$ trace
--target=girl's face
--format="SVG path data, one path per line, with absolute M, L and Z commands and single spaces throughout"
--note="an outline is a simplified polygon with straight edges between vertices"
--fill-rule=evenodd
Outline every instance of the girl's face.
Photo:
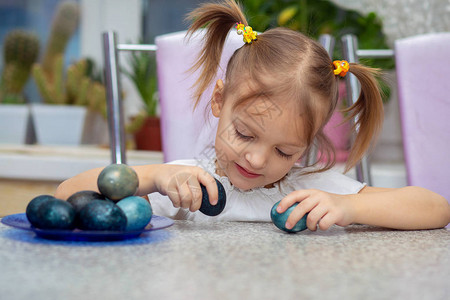
M 306 149 L 306 145 L 304 141 L 298 109 L 293 101 L 286 101 L 276 102 L 268 98 L 261 97 L 256 99 L 252 99 L 237 108 L 233 109 L 238 96 L 244 93 L 238 89 L 249 89 L 243 85 L 229 94 L 225 100 L 223 97 L 224 83 L 219 79 L 214 90 L 212 100 L 212 109 L 213 115 L 219 118 L 218 129 L 216 137 L 215 146 L 218 163 L 217 174 L 227 176 L 232 184 L 241 189 L 246 190 L 258 187 L 270 186 L 285 176 Z

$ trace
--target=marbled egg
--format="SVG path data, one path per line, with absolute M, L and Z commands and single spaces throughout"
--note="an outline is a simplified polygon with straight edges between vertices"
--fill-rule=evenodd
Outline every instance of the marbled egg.
M 88 203 L 93 200 L 106 200 L 106 197 L 97 192 L 89 190 L 84 190 L 75 193 L 68 198 L 67 202 L 71 203 L 77 213 L 79 213 L 84 206 Z
M 98 200 L 92 200 L 81 209 L 79 216 L 79 225 L 81 229 L 86 230 L 111 231 L 120 231 L 125 230 L 127 223 L 127 219 L 124 213 L 121 208 L 114 203 L 110 201 Z
M 117 202 L 117 206 L 119 206 L 125 214 L 127 219 L 126 231 L 135 231 L 144 229 L 150 221 L 152 217 L 152 208 L 149 202 L 143 198 L 138 196 L 129 196 Z
M 107 197 L 107 198 L 116 202 L 126 197 L 131 196 L 135 194 L 138 188 L 139 182 L 138 177 L 134 169 L 124 164 L 111 164 L 103 169 L 98 178 L 97 183 L 100 193 Z
M 76 213 L 75 222 L 75 227 L 81 228 L 80 221 L 80 213 L 82 208 L 90 202 L 94 200 L 110 201 L 103 195 L 94 191 L 88 190 L 84 190 L 75 193 L 68 198 L 67 202 L 71 203 L 74 208 Z
M 309 214 L 305 214 L 296 224 L 293 228 L 289 229 L 285 228 L 285 224 L 290 214 L 298 204 L 299 203 L 296 203 L 290 207 L 284 212 L 280 214 L 276 210 L 277 207 L 280 202 L 279 200 L 272 208 L 271 211 L 271 219 L 275 226 L 282 230 L 287 232 L 292 233 L 298 232 L 307 229 L 306 223 L 307 215 Z
M 49 195 L 39 195 L 31 200 L 28 204 L 26 208 L 26 216 L 29 221 L 33 226 L 37 227 L 38 221 L 38 217 L 37 213 L 40 206 L 44 203 L 50 200 L 55 199 L 53 196 Z
M 71 204 L 63 200 L 54 198 L 46 201 L 42 203 L 39 207 L 37 211 L 35 227 L 43 229 L 73 229 L 75 226 L 74 222 L 75 220 L 75 210 Z

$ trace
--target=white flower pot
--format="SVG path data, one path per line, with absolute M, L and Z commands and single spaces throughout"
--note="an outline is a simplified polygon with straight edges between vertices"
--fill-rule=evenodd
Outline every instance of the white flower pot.
M 31 109 L 32 117 L 35 129 L 37 143 L 41 145 L 77 145 L 81 144 L 84 125 L 87 111 L 86 107 L 65 105 L 32 104 Z
M 30 109 L 28 105 L 24 104 L 0 104 L 0 144 L 25 144 L 27 136 L 27 132 L 30 124 Z

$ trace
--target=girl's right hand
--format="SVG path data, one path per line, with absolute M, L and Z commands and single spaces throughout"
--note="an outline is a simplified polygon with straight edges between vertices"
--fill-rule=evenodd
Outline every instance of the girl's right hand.
M 192 212 L 196 211 L 200 208 L 202 201 L 202 191 L 200 185 L 201 183 L 207 188 L 210 203 L 213 205 L 217 204 L 218 200 L 218 189 L 214 177 L 203 169 L 199 167 L 193 166 L 175 165 L 165 164 L 158 170 L 158 174 L 155 176 L 154 181 L 155 186 L 158 192 L 169 197 L 172 202 L 174 207 L 179 208 L 188 208 Z

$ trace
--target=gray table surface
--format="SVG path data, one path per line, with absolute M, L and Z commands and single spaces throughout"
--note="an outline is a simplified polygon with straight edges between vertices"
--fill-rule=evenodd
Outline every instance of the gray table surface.
M 172 227 L 143 235 L 136 239 L 117 242 L 84 242 L 54 241 L 38 238 L 31 232 L 16 229 L 0 224 L 0 299 L 231 299 L 450 299 L 450 229 L 420 231 L 398 231 L 359 225 L 354 225 L 344 228 L 336 226 L 327 231 L 312 232 L 307 230 L 297 234 L 286 234 L 268 223 L 229 222 L 213 223 L 196 223 L 188 221 L 176 221 Z

